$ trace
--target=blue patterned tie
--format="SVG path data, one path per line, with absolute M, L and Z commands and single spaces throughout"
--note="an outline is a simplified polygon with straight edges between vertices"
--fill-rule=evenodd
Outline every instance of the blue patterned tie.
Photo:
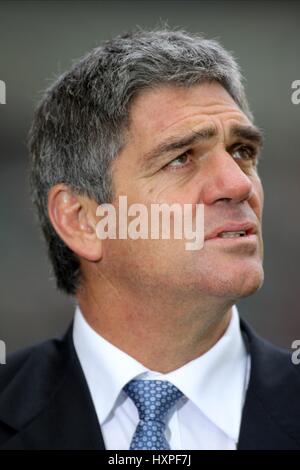
M 173 385 L 170 382 L 158 380 L 131 380 L 124 388 L 125 391 L 135 404 L 138 410 L 140 420 L 131 441 L 130 450 L 168 450 L 170 447 L 164 435 L 165 427 L 165 419 L 170 410 L 183 394 Z

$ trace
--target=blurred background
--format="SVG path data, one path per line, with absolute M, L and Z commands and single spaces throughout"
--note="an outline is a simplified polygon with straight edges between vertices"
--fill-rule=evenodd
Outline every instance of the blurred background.
M 206 37 L 218 39 L 237 59 L 247 80 L 246 89 L 257 125 L 263 129 L 266 140 L 260 171 L 265 190 L 264 231 L 265 249 L 265 283 L 260 292 L 238 303 L 240 313 L 264 336 L 278 345 L 289 347 L 294 339 L 300 339 L 299 283 L 300 277 L 300 156 L 300 107 L 291 103 L 291 83 L 300 77 L 300 3 L 296 1 L 204 1 L 200 0 L 114 1 L 0 1 L 0 79 L 6 81 L 8 103 L 0 106 L 0 261 L 1 271 L 0 294 L 0 338 L 6 342 L 8 352 L 62 333 L 70 322 L 74 308 L 74 301 L 56 290 L 29 197 L 27 164 L 26 136 L 36 104 L 42 91 L 57 74 L 70 67 L 73 61 L 104 40 L 138 25 L 147 28 L 155 27 L 158 23 L 167 21 L 170 26 L 183 27 L 189 31 L 203 33 Z

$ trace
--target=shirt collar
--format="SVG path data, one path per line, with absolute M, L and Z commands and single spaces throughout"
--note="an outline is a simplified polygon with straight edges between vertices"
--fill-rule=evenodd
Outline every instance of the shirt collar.
M 78 305 L 75 313 L 73 334 L 74 344 L 90 390 L 100 424 L 102 425 L 114 408 L 122 390 L 126 383 L 135 378 L 168 380 L 184 393 L 205 415 L 227 435 L 237 442 L 239 433 L 242 411 L 246 388 L 247 356 L 240 329 L 238 312 L 236 307 L 232 307 L 232 315 L 230 323 L 224 334 L 212 348 L 204 354 L 172 372 L 164 374 L 150 370 L 126 353 L 115 346 L 93 330 L 86 321 Z
M 85 319 L 78 305 L 77 305 L 74 319 L 73 336 L 74 346 L 85 375 L 94 403 L 100 424 L 102 425 L 112 410 L 119 395 L 126 383 L 138 375 L 148 370 L 147 368 L 126 353 L 115 346 L 92 329 Z
M 239 315 L 236 306 L 233 306 L 230 324 L 224 334 L 213 347 L 201 356 L 193 360 L 176 370 L 164 375 L 166 379 L 176 386 L 217 426 L 227 435 L 237 443 L 238 439 L 243 406 L 247 387 L 249 360 L 240 329 Z

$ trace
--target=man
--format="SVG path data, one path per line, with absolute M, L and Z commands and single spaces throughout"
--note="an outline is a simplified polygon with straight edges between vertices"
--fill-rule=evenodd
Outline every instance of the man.
M 0 372 L 0 446 L 8 449 L 300 449 L 299 369 L 292 364 L 290 355 L 259 338 L 247 323 L 239 319 L 235 303 L 258 290 L 263 282 L 263 247 L 261 231 L 263 192 L 257 168 L 262 142 L 261 134 L 253 123 L 236 62 L 218 43 L 179 31 L 160 30 L 129 33 L 109 41 L 86 56 L 48 90 L 37 110 L 30 134 L 32 191 L 59 288 L 75 297 L 77 305 L 74 322 L 63 339 L 51 341 L 12 355 Z M 200 250 L 185 250 L 185 238 L 99 237 L 97 231 L 99 207 L 111 202 L 118 215 L 120 196 L 126 196 L 128 206 L 139 203 L 149 209 L 153 204 L 191 204 L 193 209 L 202 204 L 204 208 L 204 244 Z

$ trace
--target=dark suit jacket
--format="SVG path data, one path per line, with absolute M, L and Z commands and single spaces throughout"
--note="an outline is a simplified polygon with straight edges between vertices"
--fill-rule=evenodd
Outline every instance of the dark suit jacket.
M 0 449 L 105 449 L 101 431 L 85 378 L 76 354 L 73 343 L 71 326 L 63 339 L 50 341 L 14 354 L 8 358 L 7 365 L 0 365 Z M 241 327 L 251 355 L 251 374 L 243 412 L 238 449 L 289 449 L 300 450 L 300 367 L 292 364 L 290 353 L 273 346 L 256 335 L 247 322 L 241 321 Z

